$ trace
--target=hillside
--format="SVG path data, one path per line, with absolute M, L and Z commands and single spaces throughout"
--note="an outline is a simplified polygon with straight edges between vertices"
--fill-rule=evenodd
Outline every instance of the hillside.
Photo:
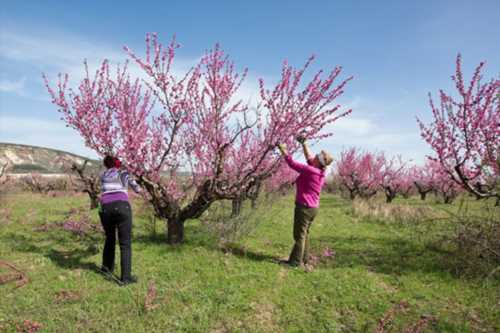
M 4 143 L 0 143 L 0 166 L 9 163 L 11 166 L 8 172 L 11 173 L 25 173 L 29 172 L 50 173 L 65 173 L 67 168 L 74 163 L 83 164 L 86 158 L 72 153 L 48 148 L 20 144 Z M 94 160 L 90 160 L 91 165 L 98 166 L 98 162 Z

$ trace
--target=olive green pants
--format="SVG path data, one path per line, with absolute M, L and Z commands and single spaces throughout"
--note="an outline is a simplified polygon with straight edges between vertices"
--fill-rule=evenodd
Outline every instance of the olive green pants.
M 289 258 L 289 263 L 292 265 L 299 265 L 303 263 L 307 263 L 308 257 L 309 245 L 308 236 L 310 227 L 318 211 L 318 208 L 310 208 L 303 206 L 296 203 L 294 215 L 294 220 L 293 235 L 295 243 Z

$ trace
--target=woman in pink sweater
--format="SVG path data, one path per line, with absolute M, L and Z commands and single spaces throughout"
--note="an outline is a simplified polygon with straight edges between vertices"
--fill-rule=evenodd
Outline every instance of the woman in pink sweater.
M 302 145 L 307 165 L 294 161 L 288 153 L 284 144 L 279 144 L 278 147 L 286 162 L 291 168 L 299 173 L 296 183 L 297 191 L 296 189 L 294 220 L 293 236 L 295 243 L 289 258 L 285 263 L 294 266 L 298 266 L 302 264 L 306 264 L 308 259 L 308 236 L 310 227 L 314 219 L 318 212 L 321 189 L 325 181 L 325 174 L 326 168 L 333 160 L 330 154 L 323 150 L 318 154 L 313 157 L 310 152 L 304 138 L 298 137 L 297 139 Z

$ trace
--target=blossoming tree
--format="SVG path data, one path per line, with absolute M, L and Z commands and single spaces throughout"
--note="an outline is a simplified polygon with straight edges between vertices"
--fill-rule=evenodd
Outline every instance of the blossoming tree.
M 431 192 L 436 190 L 434 186 L 436 182 L 436 176 L 437 178 L 436 170 L 433 166 L 433 163 L 438 163 L 432 160 L 427 159 L 425 165 L 420 167 L 414 167 L 413 171 L 413 181 L 416 188 L 420 196 L 421 200 L 426 200 L 427 194 Z
M 481 74 L 485 62 L 480 63 L 476 68 L 471 80 L 466 88 L 461 67 L 461 58 L 460 53 L 456 59 L 456 68 L 455 75 L 451 77 L 459 94 L 456 98 L 440 90 L 440 103 L 436 106 L 430 94 L 429 96 L 433 119 L 428 125 L 418 119 L 422 137 L 431 147 L 437 155 L 436 159 L 442 166 L 444 171 L 458 184 L 479 198 L 497 197 L 497 205 L 500 199 L 498 188 L 500 178 L 500 79 L 494 79 L 484 82 Z
M 387 158 L 384 154 L 380 154 L 380 158 L 382 162 L 381 176 L 379 185 L 381 186 L 384 191 L 386 198 L 386 202 L 390 203 L 393 201 L 397 194 L 407 190 L 408 182 L 406 176 L 407 168 L 406 164 L 402 161 L 401 157 L 393 158 Z
M 335 99 L 342 94 L 350 77 L 335 85 L 342 68 L 336 67 L 324 77 L 321 70 L 304 84 L 303 74 L 314 59 L 309 59 L 303 68 L 297 69 L 285 62 L 282 67 L 281 76 L 274 88 L 267 88 L 264 81 L 260 80 L 261 108 L 256 110 L 235 97 L 248 71 L 237 72 L 234 64 L 217 45 L 206 53 L 194 67 L 181 76 L 173 74 L 174 59 L 179 46 L 174 39 L 167 45 L 161 44 L 155 34 L 147 34 L 145 57 L 140 57 L 126 46 L 125 51 L 142 70 L 147 78 L 143 82 L 138 78 L 131 78 L 126 65 L 118 68 L 113 76 L 108 60 L 104 62 L 92 77 L 85 63 L 86 76 L 76 90 L 68 89 L 68 75 L 60 75 L 58 84 L 54 89 L 45 77 L 48 90 L 68 126 L 78 131 L 88 146 L 102 156 L 111 153 L 121 157 L 128 169 L 145 189 L 156 214 L 167 221 L 167 239 L 169 243 L 179 243 L 184 239 L 184 221 L 200 216 L 215 201 L 225 199 L 232 200 L 239 197 L 260 182 L 272 176 L 281 163 L 281 158 L 274 151 L 275 143 L 287 143 L 292 154 L 299 148 L 293 139 L 299 131 L 310 139 L 320 139 L 332 134 L 321 132 L 324 127 L 351 112 L 340 112 L 340 105 L 334 104 Z M 188 170 L 188 176 L 181 180 L 177 175 L 179 170 Z
M 382 170 L 385 160 L 382 154 L 376 154 L 369 152 L 361 152 L 355 147 L 342 151 L 333 171 L 334 175 L 341 187 L 348 191 L 351 201 L 358 196 L 365 198 L 373 197 L 379 189 L 380 184 L 382 180 Z

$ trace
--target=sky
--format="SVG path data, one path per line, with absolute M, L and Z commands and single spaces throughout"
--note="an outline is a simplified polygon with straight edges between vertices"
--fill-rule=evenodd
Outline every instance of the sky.
M 320 69 L 330 70 L 339 65 L 343 67 L 343 78 L 354 76 L 339 101 L 343 108 L 353 110 L 349 116 L 339 120 L 329 128 L 334 135 L 314 145 L 313 150 L 326 149 L 336 156 L 342 149 L 354 146 L 368 151 L 382 151 L 421 164 L 431 151 L 420 137 L 416 116 L 427 122 L 432 119 L 427 96 L 430 91 L 435 97 L 440 89 L 455 92 L 450 76 L 454 73 L 456 53 L 462 53 L 464 73 L 468 79 L 479 61 L 486 61 L 485 79 L 500 74 L 500 0 L 347 1 L 260 1 L 188 1 L 85 1 L 25 0 L 21 1 L 2 1 L 0 16 L 0 142 L 22 143 L 59 149 L 90 157 L 96 157 L 74 130 L 67 128 L 49 98 L 40 74 L 45 73 L 54 83 L 59 72 L 70 73 L 70 84 L 82 79 L 84 58 L 93 69 L 105 58 L 121 64 L 127 59 L 122 49 L 125 44 L 142 55 L 144 51 L 144 37 L 147 32 L 157 32 L 163 42 L 168 42 L 174 34 L 182 46 L 176 58 L 176 70 L 182 72 L 194 64 L 206 50 L 218 42 L 240 69 L 249 68 L 249 76 L 238 96 L 248 100 L 258 97 L 257 80 L 262 77 L 271 84 L 279 78 L 283 59 L 300 68 L 312 53 L 317 57 L 310 73 Z

